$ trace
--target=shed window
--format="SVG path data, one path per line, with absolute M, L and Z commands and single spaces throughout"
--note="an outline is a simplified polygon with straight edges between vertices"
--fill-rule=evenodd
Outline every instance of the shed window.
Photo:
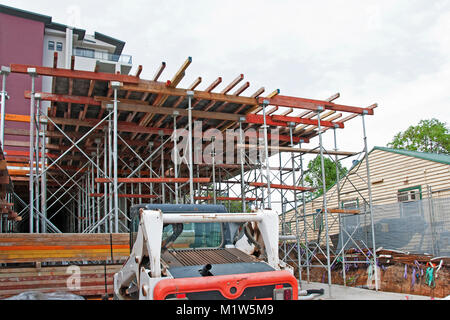
M 397 191 L 398 202 L 408 202 L 420 200 L 422 199 L 422 193 L 421 186 L 416 186 L 408 188 L 400 189 Z
M 53 41 L 48 41 L 48 50 L 55 50 L 55 42 Z
M 344 209 L 359 209 L 359 200 L 358 198 L 354 198 L 356 199 L 346 200 L 341 201 L 341 208 Z
M 57 42 L 56 46 L 56 50 L 58 51 L 62 51 L 63 50 L 63 46 L 62 42 Z
M 314 231 L 319 231 L 323 229 L 323 211 L 320 209 L 316 209 L 316 213 L 313 217 L 313 225 Z

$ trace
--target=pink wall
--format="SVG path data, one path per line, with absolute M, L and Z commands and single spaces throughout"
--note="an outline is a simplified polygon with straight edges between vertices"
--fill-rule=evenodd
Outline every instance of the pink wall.
M 8 66 L 12 63 L 35 65 L 42 66 L 43 56 L 44 23 L 36 21 L 0 13 L 0 66 Z M 10 98 L 6 103 L 6 113 L 16 114 L 29 115 L 30 111 L 30 101 L 24 98 L 24 90 L 31 90 L 31 79 L 29 75 L 15 74 L 11 74 L 7 77 L 6 84 L 6 90 Z M 5 122 L 5 128 L 25 129 L 29 129 L 29 124 L 17 122 Z M 5 135 L 5 140 L 16 141 L 29 141 L 29 137 Z M 28 148 L 7 146 L 3 149 L 16 150 L 28 150 Z M 37 92 L 41 90 L 41 79 L 37 78 L 35 87 Z

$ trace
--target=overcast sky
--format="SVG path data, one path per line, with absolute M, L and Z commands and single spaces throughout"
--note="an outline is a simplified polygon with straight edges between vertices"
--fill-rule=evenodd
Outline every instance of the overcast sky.
M 160 1 L 142 0 L 114 1 L 50 1 L 2 0 L 3 4 L 51 16 L 54 22 L 73 25 L 92 34 L 97 31 L 127 42 L 123 53 L 132 55 L 134 66 L 143 65 L 142 78 L 151 79 L 162 60 L 168 64 L 160 80 L 169 80 L 189 55 L 193 61 L 179 87 L 186 88 L 199 75 L 204 79 L 198 89 L 204 89 L 220 75 L 224 79 L 219 91 L 242 72 L 251 86 L 243 95 L 250 95 L 263 85 L 268 94 L 279 87 L 281 94 L 307 98 L 324 99 L 338 92 L 342 94 L 337 103 L 363 107 L 379 103 L 374 115 L 366 119 L 369 148 L 386 145 L 396 133 L 416 124 L 422 119 L 436 118 L 450 124 L 450 0 L 364 1 L 280 1 L 224 1 L 170 0 Z M 361 151 L 363 147 L 361 118 L 349 121 L 345 129 L 338 132 L 338 146 L 347 151 Z M 332 130 L 326 133 L 327 148 L 331 146 Z M 310 145 L 318 145 L 315 137 Z

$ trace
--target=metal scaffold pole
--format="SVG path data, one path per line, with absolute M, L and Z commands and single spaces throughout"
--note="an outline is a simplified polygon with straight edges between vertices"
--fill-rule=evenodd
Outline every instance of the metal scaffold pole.
M 173 137 L 174 145 L 173 152 L 174 172 L 174 177 L 178 179 L 178 148 L 177 144 L 178 140 L 177 135 L 177 123 L 176 123 L 178 112 L 176 114 L 174 111 L 173 118 Z M 175 183 L 175 204 L 179 203 L 178 197 L 179 193 L 178 187 L 178 183 Z
M 281 234 L 282 238 L 286 236 L 287 234 L 286 211 L 287 207 L 286 200 L 287 192 L 282 190 L 283 189 L 279 189 L 280 196 L 281 202 Z M 279 176 L 279 180 L 280 184 L 284 184 L 283 177 L 283 171 L 281 170 L 282 166 L 282 154 L 280 151 L 278 154 L 279 169 L 278 172 Z M 287 246 L 287 240 L 283 240 L 282 242 L 283 250 L 284 255 L 283 260 L 286 260 L 288 255 Z M 295 186 L 295 181 L 294 184 Z
M 113 174 L 112 170 L 113 164 L 113 136 L 112 138 L 113 132 L 113 123 L 112 125 L 113 120 L 109 116 L 108 123 L 108 178 L 111 179 Z M 109 233 L 113 233 L 113 219 L 114 213 L 113 201 L 114 197 L 113 190 L 113 183 L 108 183 L 108 198 L 109 202 L 108 213 L 108 229 Z M 109 104 L 110 108 L 109 113 L 113 112 L 114 106 Z
M 298 226 L 299 222 L 297 199 L 297 190 L 294 190 L 294 206 L 295 222 L 296 242 L 297 248 L 298 270 L 299 274 L 298 279 L 300 285 L 302 280 L 301 255 L 300 241 L 299 230 Z M 292 175 L 293 185 L 296 187 L 297 183 L 295 171 L 296 166 L 295 163 L 295 156 L 293 152 L 291 152 L 291 157 Z M 290 146 L 294 148 L 293 135 L 293 128 L 295 127 L 295 123 L 289 123 Z M 281 162 L 280 164 L 280 170 L 281 168 Z
M 192 100 L 194 93 L 193 91 L 187 91 L 188 101 L 188 156 L 189 178 L 190 201 L 191 204 L 194 204 L 194 199 L 193 170 L 193 158 L 192 131 Z
M 197 190 L 196 195 L 199 196 L 201 195 L 201 190 L 200 183 L 197 183 Z M 198 179 L 200 176 L 200 168 L 198 164 L 197 164 L 196 169 L 196 173 Z M 198 148 L 197 146 L 195 147 L 197 150 L 198 152 Z
M 35 202 L 35 207 L 37 212 L 40 208 L 39 197 L 40 191 L 39 178 L 39 166 L 40 162 L 39 149 L 39 141 L 40 137 L 39 135 L 40 127 L 39 129 L 40 123 L 40 111 L 39 113 L 40 107 L 40 96 L 37 92 L 35 95 L 36 106 L 35 115 L 35 138 L 34 142 L 35 164 L 35 175 L 36 179 L 34 180 L 35 186 L 35 195 L 36 193 Z M 35 223 L 36 233 L 40 233 L 41 226 L 40 224 L 39 215 L 36 215 L 36 219 Z
M 81 177 L 81 181 L 82 189 L 80 190 L 81 204 L 81 220 L 82 230 L 85 230 L 87 226 L 86 223 L 86 217 L 85 198 L 85 194 L 84 190 L 85 190 L 84 186 L 84 182 L 85 178 L 84 176 Z
M 46 155 L 46 138 L 47 120 L 43 105 L 38 111 L 41 115 L 39 119 L 41 129 L 39 133 L 40 140 L 41 146 L 41 167 L 42 171 L 41 180 L 41 212 L 45 218 L 41 220 L 42 225 L 41 228 L 41 233 L 47 233 L 47 177 L 47 173 L 45 170 L 47 164 Z M 39 142 L 37 146 L 39 149 Z
M 216 154 L 215 149 L 215 136 L 211 137 L 211 141 L 212 147 L 211 152 L 212 168 L 213 186 L 213 204 L 217 204 L 216 188 L 216 184 L 215 165 L 215 158 Z
M 114 195 L 114 229 L 115 233 L 119 233 L 119 221 L 118 212 L 119 208 L 118 195 L 118 186 L 117 182 L 118 176 L 118 137 L 117 139 L 118 131 L 118 114 L 117 112 L 118 102 L 117 98 L 118 90 L 120 87 L 120 82 L 111 82 L 111 87 L 114 91 L 114 98 L 113 121 L 113 162 L 114 166 L 113 171 L 114 169 L 113 185 L 114 191 L 113 189 Z
M 303 230 L 303 234 L 305 238 L 305 246 L 307 277 L 307 281 L 309 284 L 310 280 L 310 252 L 308 236 L 306 217 L 306 202 L 305 193 L 303 193 L 302 196 L 302 212 Z M 301 187 L 304 187 L 305 183 L 305 178 L 304 174 L 305 174 L 303 167 L 303 154 L 300 154 L 300 167 L 301 183 Z M 300 140 L 299 147 L 301 149 L 302 145 L 303 140 Z
M 107 217 L 109 213 L 108 204 L 108 202 L 109 184 L 105 183 L 103 184 L 104 196 L 104 233 L 108 233 L 109 231 L 109 227 L 108 223 L 109 219 Z M 104 152 L 103 157 L 104 163 L 103 163 L 105 175 L 106 175 L 107 170 L 108 154 L 108 136 L 109 130 L 105 127 L 104 134 Z
M 98 169 L 100 166 L 100 150 L 99 145 L 100 147 L 101 140 L 100 138 L 96 138 L 94 142 L 95 142 L 96 146 L 96 163 L 97 167 L 96 174 L 96 178 L 100 178 L 100 173 Z M 97 215 L 97 222 L 99 222 L 101 218 L 100 215 L 100 197 L 97 197 L 96 199 Z M 98 183 L 97 182 L 96 187 L 97 192 L 100 192 L 100 184 Z M 97 233 L 101 233 L 101 225 L 98 225 L 97 229 Z
M 372 197 L 371 183 L 369 163 L 369 156 L 367 142 L 367 137 L 366 132 L 365 121 L 364 117 L 365 113 L 361 114 L 363 129 L 364 149 L 365 159 L 367 178 L 367 183 L 369 198 L 369 205 L 371 224 L 372 242 L 372 246 L 373 266 L 375 278 L 375 290 L 378 291 L 379 287 L 378 269 L 376 249 L 375 234 L 374 221 L 373 214 L 374 216 Z
M 95 197 L 91 197 L 91 207 L 92 217 L 91 221 L 93 226 L 98 220 L 96 214 L 97 212 L 96 199 Z M 90 183 L 91 193 L 94 194 L 96 193 L 95 188 L 95 174 L 96 170 L 98 173 L 98 170 L 96 169 L 94 164 L 92 164 L 91 169 L 92 167 L 92 170 L 90 178 Z M 95 159 L 97 167 L 98 167 L 97 161 L 98 157 L 98 149 L 96 153 L 95 150 L 92 154 L 93 159 Z M 96 228 L 94 228 L 93 232 L 96 232 Z
M 138 194 L 141 195 L 142 195 L 142 185 L 140 182 L 138 185 Z M 142 204 L 142 198 L 139 198 L 138 201 L 139 204 Z M 141 178 L 141 171 L 139 171 L 138 176 L 138 178 Z
M 78 203 L 77 212 L 78 216 L 77 217 L 77 221 L 78 233 L 81 233 L 82 231 L 82 221 L 81 216 L 82 214 L 81 209 L 82 211 L 81 203 L 82 199 L 81 198 L 81 189 L 79 189 L 78 194 Z
M 266 106 L 268 105 L 268 101 L 264 101 L 262 105 L 262 107 L 264 123 L 263 127 L 264 137 L 263 141 L 264 145 L 265 162 L 266 172 L 267 191 L 268 197 L 268 209 L 272 209 L 271 194 L 271 190 L 270 173 L 269 160 L 268 141 L 268 137 L 267 128 L 268 130 L 266 115 Z
M 160 160 L 161 158 L 160 169 L 161 172 L 160 177 L 163 178 L 165 177 L 165 173 L 164 156 L 164 149 L 162 148 L 161 147 Z M 161 186 L 162 203 L 166 203 L 166 187 L 165 183 L 162 183 Z M 165 141 L 164 140 L 163 132 L 159 132 L 161 144 Z
M 150 156 L 149 159 L 150 177 L 151 179 L 153 176 L 153 170 L 151 170 L 153 161 L 152 150 L 154 144 L 151 140 L 149 143 L 149 152 Z M 151 196 L 153 193 L 153 183 L 150 183 L 149 190 Z M 150 199 L 151 203 L 153 203 L 153 199 L 154 198 Z
M 241 187 L 242 208 L 242 212 L 246 212 L 246 204 L 245 197 L 246 199 L 245 184 L 245 171 L 244 169 L 245 155 L 244 138 L 242 126 L 243 118 L 240 118 L 239 123 L 239 144 L 242 146 L 239 148 L 240 162 L 240 171 L 241 179 L 240 183 Z
M 323 107 L 319 107 L 317 112 L 318 124 L 319 143 L 321 164 L 322 183 L 323 195 L 323 206 L 322 211 L 325 217 L 325 228 L 326 233 L 325 237 L 326 245 L 327 267 L 328 279 L 329 297 L 332 298 L 331 279 L 330 251 L 328 215 L 326 188 L 326 181 L 324 160 L 322 134 L 320 114 L 323 110 Z
M 31 78 L 31 88 L 30 111 L 30 118 L 29 141 L 30 145 L 29 148 L 29 167 L 30 171 L 29 182 L 29 209 L 30 207 L 29 216 L 29 232 L 34 234 L 34 221 L 35 217 L 34 212 L 34 130 L 34 124 L 35 118 L 34 114 L 35 108 L 35 78 L 37 77 L 36 68 L 28 68 L 27 71 Z
M 337 200 L 338 207 L 339 207 L 341 203 L 340 186 L 340 171 L 338 158 L 337 151 L 338 153 L 337 142 L 337 137 L 336 133 L 337 129 L 337 125 L 333 128 L 334 140 L 334 150 L 336 153 L 335 157 L 336 177 Z M 339 234 L 341 243 L 343 247 L 341 248 L 342 254 L 342 270 L 344 286 L 346 286 L 346 276 L 345 255 L 345 250 L 343 234 L 342 230 Z M 339 216 L 339 225 L 341 231 L 342 229 L 342 219 L 340 215 Z
M 85 203 L 84 208 L 85 208 L 86 216 L 85 223 L 86 221 L 85 229 L 89 228 L 91 224 L 91 219 L 90 200 L 89 196 L 90 190 L 90 174 L 91 170 L 89 169 L 93 166 L 89 165 L 87 170 L 84 176 L 84 199 Z
M 0 70 L 0 74 L 2 75 L 2 81 L 1 102 L 1 111 L 0 117 L 1 115 L 0 124 L 0 140 L 1 146 L 4 150 L 4 136 L 5 120 L 6 100 L 8 96 L 6 90 L 6 79 L 10 72 L 10 68 L 5 66 L 2 66 Z M 1 233 L 1 229 L 0 227 L 0 231 Z

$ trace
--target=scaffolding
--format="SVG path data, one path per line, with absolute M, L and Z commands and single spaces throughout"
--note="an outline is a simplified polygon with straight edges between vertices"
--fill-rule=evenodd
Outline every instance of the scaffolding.
M 203 80 L 199 77 L 186 89 L 177 88 L 192 61 L 189 56 L 169 82 L 158 81 L 167 64 L 161 63 L 151 80 L 140 79 L 141 65 L 135 75 L 127 75 L 13 64 L 3 73 L 1 136 L 14 186 L 13 197 L 15 208 L 22 220 L 14 223 L 14 229 L 34 233 L 117 233 L 128 232 L 130 206 L 147 201 L 153 203 L 222 203 L 231 211 L 246 212 L 255 208 L 279 208 L 281 259 L 298 267 L 300 283 L 313 266 L 325 268 L 328 273 L 328 282 L 331 287 L 331 269 L 338 259 L 344 265 L 347 260 L 345 250 L 332 247 L 329 232 L 335 224 L 343 224 L 339 216 L 350 212 L 344 209 L 327 207 L 327 196 L 323 196 L 323 206 L 319 212 L 307 214 L 305 202 L 316 189 L 305 182 L 305 154 L 315 154 L 321 158 L 322 194 L 327 195 L 324 160 L 328 156 L 337 166 L 341 160 L 356 156 L 367 159 L 367 143 L 365 116 L 374 114 L 376 104 L 365 108 L 334 103 L 339 94 L 323 100 L 283 96 L 278 89 L 264 97 L 265 88 L 259 88 L 250 97 L 241 94 L 250 87 L 249 81 L 238 87 L 244 76 L 240 74 L 219 92 L 212 92 L 223 82 L 220 76 L 203 90 L 196 90 Z M 29 75 L 30 88 L 23 96 L 30 101 L 30 114 L 26 116 L 6 113 L 6 77 L 9 72 Z M 341 151 L 337 147 L 336 132 L 357 116 L 362 118 L 364 150 L 360 152 Z M 325 224 L 317 242 L 308 238 L 310 226 L 307 216 L 322 216 Z M 36 77 L 53 78 L 52 92 L 36 92 L 35 87 Z M 360 250 L 366 252 L 371 264 L 376 267 L 375 237 Z M 330 128 L 334 134 L 335 150 L 325 150 L 322 137 Z M 29 122 L 29 130 L 18 130 L 4 127 L 5 121 Z M 3 134 L 29 137 L 29 142 L 3 141 Z M 368 193 L 366 214 L 373 221 L 369 171 Z M 306 147 L 316 136 L 318 140 L 316 148 Z M 8 150 L 12 146 L 22 146 L 24 150 Z

